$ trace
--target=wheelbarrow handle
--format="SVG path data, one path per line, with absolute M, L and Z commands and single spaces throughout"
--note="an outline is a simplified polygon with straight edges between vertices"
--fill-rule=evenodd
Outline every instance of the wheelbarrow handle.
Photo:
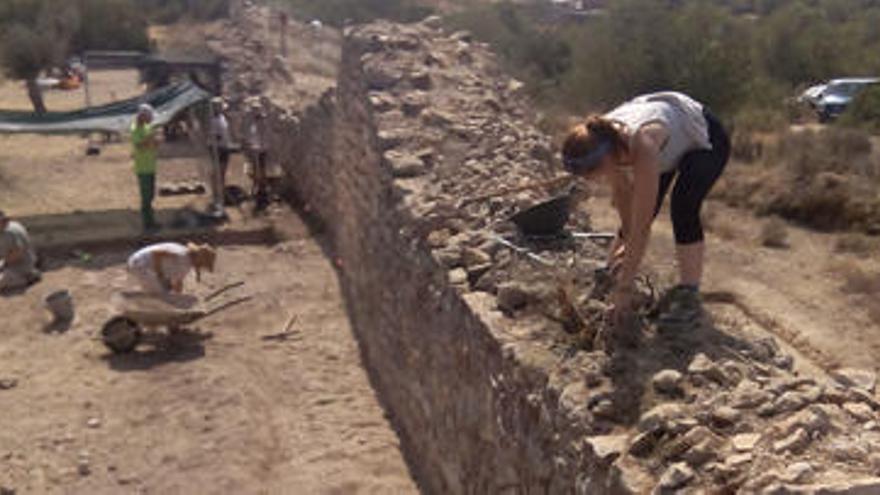
M 251 300 L 253 297 L 252 295 L 248 295 L 225 303 L 221 305 L 211 309 L 207 311 L 203 314 L 199 316 L 198 320 L 203 319 L 235 306 Z
M 232 289 L 241 286 L 246 283 L 243 281 L 239 281 L 227 285 L 213 292 L 205 297 L 203 301 L 207 302 Z

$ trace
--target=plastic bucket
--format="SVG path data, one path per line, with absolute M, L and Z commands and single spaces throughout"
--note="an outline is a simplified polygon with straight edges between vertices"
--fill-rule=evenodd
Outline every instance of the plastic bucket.
M 56 321 L 71 321 L 74 317 L 74 306 L 72 297 L 67 289 L 53 292 L 46 296 L 44 300 L 45 306 L 54 317 Z

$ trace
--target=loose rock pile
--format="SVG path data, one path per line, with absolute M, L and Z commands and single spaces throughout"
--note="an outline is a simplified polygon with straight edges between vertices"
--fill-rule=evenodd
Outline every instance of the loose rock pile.
M 675 330 L 691 334 L 689 338 L 662 335 L 649 325 L 643 335 L 654 344 L 611 357 L 599 352 L 587 353 L 593 343 L 563 338 L 573 332 L 591 332 L 564 318 L 565 283 L 578 314 L 594 330 L 607 306 L 596 296 L 594 270 L 601 265 L 604 251 L 594 244 L 569 241 L 551 245 L 549 251 L 530 245 L 554 266 L 549 269 L 494 242 L 494 235 L 505 233 L 503 222 L 512 212 L 546 198 L 551 191 L 528 192 L 456 208 L 461 199 L 499 188 L 511 188 L 554 176 L 550 141 L 530 123 L 530 112 L 518 93 L 522 86 L 498 72 L 492 54 L 467 33 L 443 34 L 434 18 L 410 27 L 378 22 L 353 32 L 369 48 L 362 60 L 382 148 L 410 208 L 434 228 L 425 237 L 439 264 L 449 270 L 449 282 L 460 291 L 481 291 L 496 295 L 498 307 L 518 327 L 526 326 L 566 357 L 583 366 L 584 382 L 574 384 L 602 434 L 586 441 L 602 457 L 611 457 L 633 480 L 655 479 L 657 493 L 699 490 L 780 493 L 812 493 L 809 483 L 844 482 L 877 474 L 880 444 L 874 374 L 845 370 L 833 382 L 800 377 L 792 373 L 792 357 L 783 353 L 771 339 L 746 341 L 716 336 L 709 320 Z M 643 389 L 626 378 L 665 361 L 663 353 L 694 352 L 703 347 L 713 356 L 697 352 L 689 361 L 671 358 L 680 368 L 659 370 L 647 379 L 652 389 L 623 402 L 620 398 Z M 880 479 L 846 485 L 853 489 L 880 491 Z M 641 413 L 636 422 L 628 421 L 623 409 L 634 404 Z M 576 229 L 589 230 L 588 216 L 582 215 L 575 220 Z
M 880 493 L 880 434 L 880 404 L 876 399 L 876 375 L 867 371 L 841 370 L 833 376 L 802 376 L 794 371 L 794 359 L 772 340 L 717 323 L 706 315 L 689 323 L 669 326 L 645 317 L 635 333 L 636 348 L 616 347 L 610 353 L 596 332 L 605 328 L 605 283 L 595 275 L 604 262 L 604 246 L 574 238 L 534 241 L 517 236 L 507 220 L 512 213 L 560 193 L 561 189 L 539 189 L 472 202 L 466 200 L 493 190 L 513 188 L 559 176 L 549 139 L 536 128 L 520 83 L 502 74 L 488 48 L 465 32 L 445 33 L 436 17 L 411 26 L 380 22 L 350 29 L 346 41 L 360 45 L 363 77 L 375 125 L 376 140 L 394 184 L 397 206 L 413 218 L 411 227 L 400 235 L 412 237 L 431 251 L 447 285 L 462 294 L 478 293 L 493 300 L 506 332 L 553 357 L 545 366 L 550 388 L 558 392 L 559 402 L 591 432 L 582 445 L 619 477 L 619 488 L 634 493 Z M 589 214 L 578 210 L 568 227 L 589 232 Z M 531 257 L 498 240 L 499 236 L 531 251 Z M 647 283 L 643 292 L 648 306 L 652 289 Z

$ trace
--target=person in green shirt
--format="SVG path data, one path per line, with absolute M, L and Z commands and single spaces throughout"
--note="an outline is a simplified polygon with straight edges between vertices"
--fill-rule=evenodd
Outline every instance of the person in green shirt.
M 134 161 L 134 171 L 138 179 L 141 201 L 140 207 L 143 227 L 144 231 L 156 231 L 160 226 L 155 220 L 152 205 L 155 194 L 155 178 L 157 166 L 158 137 L 152 124 L 154 111 L 150 105 L 144 104 L 139 107 L 137 115 L 131 127 L 132 154 Z

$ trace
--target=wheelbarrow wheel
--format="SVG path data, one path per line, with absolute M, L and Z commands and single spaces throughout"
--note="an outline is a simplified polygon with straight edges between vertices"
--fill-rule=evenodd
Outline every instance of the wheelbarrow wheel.
M 106 346 L 115 353 L 127 353 L 133 351 L 140 341 L 142 336 L 142 332 L 140 326 L 134 321 L 129 318 L 122 316 L 116 316 L 105 323 L 101 332 L 103 341 Z

